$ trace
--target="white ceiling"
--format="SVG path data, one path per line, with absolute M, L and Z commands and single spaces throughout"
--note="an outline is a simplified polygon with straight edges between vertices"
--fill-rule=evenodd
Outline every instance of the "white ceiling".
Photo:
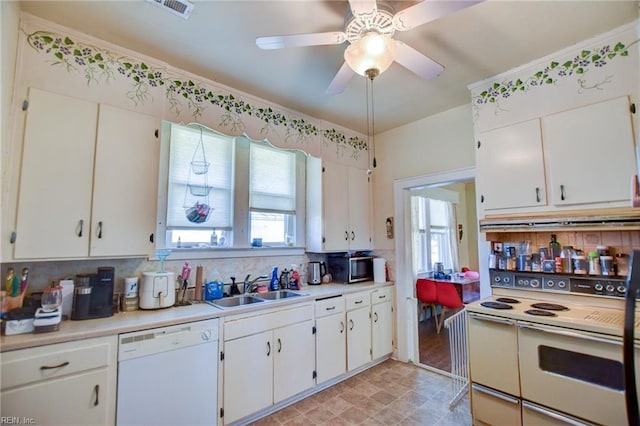
M 344 19 L 348 9 L 347 0 L 243 1 L 194 1 L 195 7 L 189 19 L 185 20 L 142 0 L 128 1 L 23 1 L 21 6 L 24 11 L 161 60 L 182 69 L 312 116 L 366 133 L 366 78 L 355 75 L 342 95 L 325 95 L 325 90 L 342 64 L 345 45 L 321 46 L 265 51 L 256 48 L 255 37 L 263 36 L 344 30 Z M 619 26 L 638 18 L 638 1 L 581 1 L 505 1 L 489 0 L 405 32 L 396 32 L 395 37 L 435 60 L 446 68 L 435 80 L 425 81 L 396 63 L 374 80 L 375 129 L 377 133 L 471 102 L 467 84 L 482 80 Z M 416 3 L 391 1 L 396 11 Z

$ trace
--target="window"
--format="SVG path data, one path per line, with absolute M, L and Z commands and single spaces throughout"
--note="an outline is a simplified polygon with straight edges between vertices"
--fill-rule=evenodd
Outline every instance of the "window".
M 157 247 L 178 248 L 186 250 L 201 250 L 227 248 L 250 248 L 253 238 L 262 238 L 262 247 L 304 247 L 306 155 L 302 152 L 277 148 L 263 141 L 253 141 L 244 136 L 236 137 L 226 136 L 198 124 L 185 125 L 163 122 L 158 201 L 158 236 Z
M 295 153 L 273 148 L 269 146 L 252 143 L 250 147 L 250 173 L 249 196 L 250 224 L 250 239 L 261 238 L 263 244 L 272 246 L 277 245 L 292 245 L 295 240 L 296 194 L 296 158 Z
M 444 270 L 458 271 L 458 252 L 457 248 L 455 204 L 449 201 L 444 201 L 421 196 L 411 196 L 412 224 L 414 263 L 417 273 L 431 272 L 435 263 L 439 262 L 443 264 Z

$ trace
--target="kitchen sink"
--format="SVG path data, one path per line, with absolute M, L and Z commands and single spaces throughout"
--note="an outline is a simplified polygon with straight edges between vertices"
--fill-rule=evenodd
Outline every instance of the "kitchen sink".
M 261 299 L 270 300 L 276 300 L 306 295 L 308 294 L 302 293 L 298 293 L 293 291 L 287 290 L 276 290 L 278 291 L 273 291 L 262 293 L 258 293 L 254 296 Z
M 216 307 L 223 308 L 227 308 L 240 306 L 264 302 L 264 300 L 253 296 L 242 295 L 210 301 L 206 302 Z

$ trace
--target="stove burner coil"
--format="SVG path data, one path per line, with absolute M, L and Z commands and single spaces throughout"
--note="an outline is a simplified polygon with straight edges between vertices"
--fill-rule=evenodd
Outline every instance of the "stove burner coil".
M 511 298 L 501 297 L 502 298 L 497 298 L 496 301 L 499 302 L 510 304 L 516 304 L 520 303 L 520 301 L 516 299 Z
M 510 305 L 505 303 L 491 301 L 488 301 L 480 303 L 481 306 L 494 309 L 513 309 L 513 306 Z
M 565 306 L 561 305 L 552 303 L 535 303 L 530 306 L 537 309 L 539 309 L 553 311 L 565 311 L 570 309 Z
M 535 309 L 532 309 L 524 311 L 524 313 L 535 316 L 540 316 L 553 317 L 557 316 L 555 313 L 547 310 Z

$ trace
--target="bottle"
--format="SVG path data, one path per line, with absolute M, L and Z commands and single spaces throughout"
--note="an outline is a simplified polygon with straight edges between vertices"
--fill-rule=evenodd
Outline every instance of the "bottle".
M 294 290 L 299 290 L 300 288 L 300 278 L 299 273 L 297 269 L 297 265 L 292 265 L 292 271 L 290 279 L 290 288 Z
M 210 245 L 214 247 L 218 246 L 218 238 L 216 233 L 214 229 L 211 235 L 210 240 Z
M 600 257 L 597 251 L 592 251 L 590 252 L 589 253 L 589 275 L 602 275 L 601 270 Z
M 285 289 L 289 288 L 289 271 L 285 268 L 284 268 L 280 276 L 279 283 L 280 289 Z
M 278 267 L 274 266 L 272 271 L 272 275 L 269 289 L 270 291 L 274 291 L 279 290 L 279 288 Z
M 558 243 L 556 234 L 552 234 L 551 236 L 551 240 L 549 244 L 549 252 L 548 254 L 551 259 L 556 259 L 556 258 L 561 256 L 561 246 L 559 242 Z

